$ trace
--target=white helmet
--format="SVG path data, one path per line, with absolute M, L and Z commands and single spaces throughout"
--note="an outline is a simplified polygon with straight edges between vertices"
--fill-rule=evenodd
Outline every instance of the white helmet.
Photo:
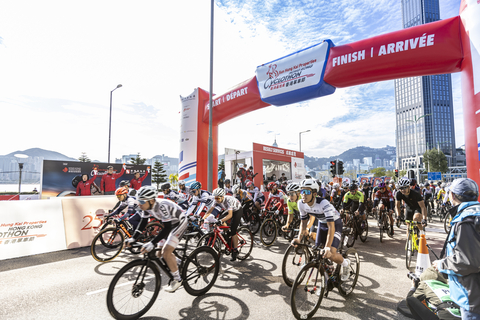
M 445 188 L 446 187 L 446 183 L 444 182 L 442 183 L 441 184 L 441 188 Z
M 233 186 L 232 189 L 233 194 L 237 194 L 239 191 L 240 190 L 240 186 L 237 184 Z
M 287 185 L 286 190 L 288 192 L 295 191 L 299 191 L 300 189 L 300 185 L 299 187 L 298 183 L 291 183 Z
M 333 186 L 334 189 L 336 189 L 340 187 L 339 183 L 334 183 Z
M 301 181 L 300 186 L 302 188 L 310 188 L 316 192 L 318 192 L 318 191 L 320 188 L 317 182 L 313 179 L 305 179 Z
M 146 201 L 153 199 L 155 199 L 157 196 L 157 191 L 155 187 L 151 186 L 144 186 L 139 189 L 136 198 L 137 196 L 137 200 L 141 200 Z
M 350 184 L 349 183 L 348 181 L 344 181 L 343 180 L 342 185 L 344 188 L 348 188 Z
M 399 188 L 408 186 L 409 188 L 410 184 L 410 179 L 406 177 L 402 177 L 398 182 L 398 184 Z
M 213 193 L 212 193 L 214 197 L 224 197 L 225 195 L 225 190 L 222 188 L 215 188 L 217 189 L 213 190 Z

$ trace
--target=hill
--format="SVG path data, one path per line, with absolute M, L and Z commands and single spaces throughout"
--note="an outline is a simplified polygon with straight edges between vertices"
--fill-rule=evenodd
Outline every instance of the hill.
M 60 153 L 39 148 L 32 148 L 22 151 L 19 150 L 6 155 L 4 156 L 8 157 L 12 157 L 16 154 L 24 154 L 29 156 L 30 157 L 42 157 L 47 160 L 53 160 L 78 161 L 78 159 L 68 157 Z

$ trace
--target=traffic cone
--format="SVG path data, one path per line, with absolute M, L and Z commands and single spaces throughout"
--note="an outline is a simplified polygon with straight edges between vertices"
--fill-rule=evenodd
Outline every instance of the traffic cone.
M 427 243 L 426 239 L 425 234 L 421 234 L 419 242 L 419 248 L 416 265 L 415 270 L 415 274 L 420 277 L 420 276 L 431 264 L 429 256 L 429 252 L 427 247 Z

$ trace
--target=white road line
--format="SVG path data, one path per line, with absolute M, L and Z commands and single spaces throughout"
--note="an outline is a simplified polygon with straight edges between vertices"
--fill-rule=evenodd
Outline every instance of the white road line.
M 101 289 L 94 291 L 85 293 L 87 294 L 85 295 L 91 295 L 99 293 L 108 291 L 108 288 L 103 288 L 105 289 Z M 117 288 L 120 287 L 128 285 L 130 285 L 135 282 L 134 281 L 130 281 L 116 286 Z M 147 277 L 143 280 L 146 280 L 154 278 L 156 276 L 150 276 L 148 277 Z

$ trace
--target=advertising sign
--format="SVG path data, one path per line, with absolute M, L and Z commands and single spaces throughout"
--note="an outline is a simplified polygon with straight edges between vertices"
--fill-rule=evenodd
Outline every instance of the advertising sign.
M 114 164 L 91 162 L 65 161 L 43 160 L 43 169 L 41 187 L 42 198 L 62 196 L 75 196 L 76 192 L 76 184 L 73 179 L 81 179 L 82 174 L 87 174 L 90 180 L 93 176 L 94 169 L 98 170 L 97 177 L 92 185 L 91 192 L 92 195 L 100 195 L 100 191 L 102 176 L 107 174 L 107 167 L 111 165 L 114 169 L 114 173 L 121 173 L 123 164 Z M 132 180 L 136 172 L 140 173 L 140 177 L 143 177 L 147 169 L 148 165 L 140 165 L 126 164 L 126 169 L 122 175 L 115 180 L 115 189 L 119 186 L 120 182 L 124 180 Z M 151 185 L 151 173 L 143 180 L 142 185 Z
M 335 88 L 324 82 L 323 78 L 329 55 L 330 47 L 334 46 L 330 39 L 323 42 L 301 50 L 276 60 L 267 63 L 257 67 L 256 72 L 256 76 L 259 90 L 262 101 L 278 106 L 299 102 L 331 94 L 335 92 Z
M 182 104 L 181 115 L 180 145 L 179 166 L 179 180 L 185 180 L 187 183 L 196 180 L 197 156 L 197 132 L 198 110 L 198 88 L 193 93 L 185 97 L 181 97 Z
M 302 158 L 291 157 L 291 161 L 292 179 L 294 182 L 298 182 L 304 179 L 305 179 L 306 169 L 305 170 L 304 159 Z
M 62 212 L 62 208 L 60 200 L 54 199 L 53 200 L 33 201 L 4 201 L 0 202 L 0 260 L 26 256 L 62 250 L 66 249 L 65 235 L 64 230 L 64 222 Z

